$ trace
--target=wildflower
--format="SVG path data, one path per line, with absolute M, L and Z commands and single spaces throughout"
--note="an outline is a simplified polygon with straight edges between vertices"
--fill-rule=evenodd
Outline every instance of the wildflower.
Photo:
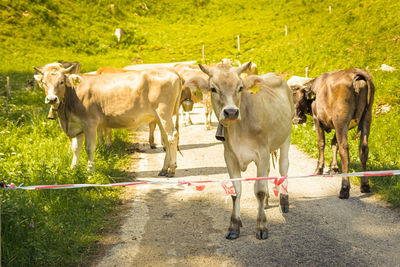
M 16 155 L 16 152 L 11 152 L 12 157 L 14 155 Z
M 34 228 L 34 222 L 32 220 L 29 225 L 31 228 Z

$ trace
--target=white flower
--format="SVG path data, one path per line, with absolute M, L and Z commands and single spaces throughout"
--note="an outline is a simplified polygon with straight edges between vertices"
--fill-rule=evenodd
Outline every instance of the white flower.
M 11 152 L 11 155 L 16 155 L 16 152 Z

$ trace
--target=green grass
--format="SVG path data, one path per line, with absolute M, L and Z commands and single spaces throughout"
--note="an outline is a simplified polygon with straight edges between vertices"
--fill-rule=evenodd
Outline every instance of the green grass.
M 90 177 L 85 168 L 86 156 L 83 151 L 78 169 L 69 171 L 72 154 L 69 149 L 69 141 L 56 122 L 45 120 L 48 109 L 43 103 L 44 93 L 39 89 L 24 91 L 26 81 L 32 77 L 33 67 L 60 60 L 81 62 L 83 73 L 107 65 L 122 67 L 130 64 L 196 60 L 201 60 L 201 49 L 205 45 L 205 62 L 212 63 L 224 58 L 238 59 L 242 62 L 251 60 L 258 65 L 260 73 L 275 72 L 286 78 L 292 75 L 304 75 L 305 66 L 309 68 L 311 77 L 327 71 L 355 67 L 375 69 L 383 63 L 399 68 L 400 56 L 400 20 L 398 14 L 400 2 L 396 0 L 351 0 L 347 1 L 287 0 L 242 1 L 234 0 L 200 0 L 180 1 L 154 0 L 134 1 L 120 0 L 82 1 L 34 0 L 0 0 L 0 91 L 4 86 L 5 76 L 10 76 L 12 84 L 9 115 L 5 117 L 4 98 L 0 98 L 0 178 L 8 182 L 31 184 L 53 184 L 87 182 L 100 183 L 109 182 L 112 176 L 123 176 L 123 167 L 129 161 L 125 148 L 129 143 L 126 132 L 118 130 L 112 150 L 101 147 L 96 150 L 96 173 Z M 5 266 L 29 266 L 83 265 L 94 248 L 93 241 L 98 239 L 108 214 L 118 201 L 118 191 L 103 189 L 80 189 L 33 192 L 11 191 L 3 193 L 2 262 Z M 386 73 L 372 71 L 376 91 L 374 108 L 386 103 L 392 107 L 390 113 L 374 115 L 370 138 L 369 170 L 400 169 L 399 138 L 396 131 L 399 127 L 400 80 L 398 72 Z M 395 206 L 400 206 L 400 179 L 395 177 L 371 178 L 374 190 Z M 309 118 L 306 127 L 301 126 L 293 130 L 293 142 L 315 157 L 317 150 L 315 131 Z M 361 170 L 357 154 L 358 140 L 350 140 L 351 170 Z M 123 28 L 127 33 L 118 44 L 112 34 L 117 27 Z M 331 157 L 329 146 L 332 133 L 327 139 L 326 155 L 328 164 Z M 240 34 L 241 50 L 237 49 L 236 36 Z M 286 24 L 288 28 L 288 36 L 284 31 Z M 327 12 L 330 4 L 333 12 Z M 115 4 L 113 13 L 110 4 Z M 35 227 L 28 226 L 32 221 Z M 349 136 L 356 135 L 353 130 Z

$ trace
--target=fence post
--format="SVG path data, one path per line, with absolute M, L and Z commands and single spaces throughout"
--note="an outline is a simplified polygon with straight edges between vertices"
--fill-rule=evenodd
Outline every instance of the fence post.
M 202 60 L 204 63 L 205 57 L 205 46 L 203 43 L 202 48 Z
M 238 50 L 240 53 L 240 38 L 238 34 L 237 37 Z
M 305 67 L 305 78 L 308 78 L 308 67 Z
M 288 33 L 288 29 L 286 24 L 285 26 L 285 35 L 286 37 Z
M 329 7 L 329 12 L 330 14 L 332 9 L 330 5 Z
M 4 94 L 5 100 L 6 112 L 6 116 L 8 116 L 8 109 L 9 111 L 8 104 L 8 98 L 10 94 L 10 81 L 9 76 L 7 76 L 6 81 L 5 89 Z

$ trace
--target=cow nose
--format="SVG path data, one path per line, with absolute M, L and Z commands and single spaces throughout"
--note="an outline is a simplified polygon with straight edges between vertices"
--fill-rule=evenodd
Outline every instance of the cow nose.
M 239 109 L 231 108 L 227 109 L 224 109 L 224 115 L 226 119 L 234 120 L 238 118 L 239 114 Z
M 58 102 L 58 97 L 55 95 L 48 95 L 47 97 L 46 95 L 45 102 L 47 104 L 54 104 Z

